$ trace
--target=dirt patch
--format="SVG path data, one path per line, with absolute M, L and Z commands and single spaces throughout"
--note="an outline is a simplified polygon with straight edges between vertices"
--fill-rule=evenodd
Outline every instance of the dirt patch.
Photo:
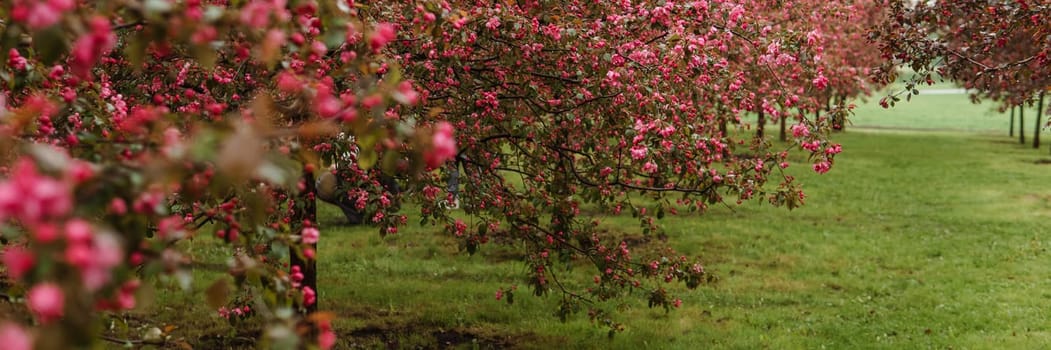
M 429 325 L 425 323 L 414 323 L 397 325 L 370 325 L 340 334 L 340 347 L 362 349 L 366 348 L 409 349 L 439 349 L 462 348 L 491 349 L 511 349 L 521 347 L 525 344 L 536 344 L 539 339 L 537 335 L 532 333 L 512 334 L 496 334 L 475 328 L 462 328 L 444 329 L 436 325 Z M 556 344 L 557 340 L 551 339 L 550 344 Z

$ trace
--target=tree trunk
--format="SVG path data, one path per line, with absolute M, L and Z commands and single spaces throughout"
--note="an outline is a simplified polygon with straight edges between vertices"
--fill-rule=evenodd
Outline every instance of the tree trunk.
M 1025 143 L 1024 122 L 1024 107 L 1020 105 L 1019 106 L 1019 131 L 1020 143 L 1024 145 L 1026 142 Z
M 764 136 L 765 123 L 766 121 L 764 112 L 761 107 L 758 113 L 756 137 L 763 140 Z
M 1009 136 L 1009 137 L 1013 137 L 1014 131 L 1015 107 L 1014 109 L 1013 105 L 1011 108 L 1010 115 Z
M 786 128 L 786 123 L 787 115 L 783 114 L 780 117 L 780 129 L 779 138 L 781 142 L 787 141 Z
M 304 181 L 304 190 L 300 193 L 294 206 L 293 221 L 294 232 L 299 233 L 309 223 L 313 227 L 318 228 L 316 209 L 316 186 L 314 173 L 306 169 L 305 163 L 301 181 Z M 317 280 L 317 269 L 316 258 L 308 258 L 300 255 L 299 251 L 295 247 L 291 248 L 290 268 L 293 266 L 299 266 L 304 277 L 301 283 L 301 287 L 310 287 L 318 295 Z M 318 300 L 306 308 L 308 314 L 317 311 Z M 309 248 L 314 250 L 316 255 L 316 244 L 312 244 Z
M 1036 117 L 1034 129 L 1033 146 L 1034 149 L 1039 149 L 1040 141 L 1040 132 L 1042 128 L 1041 122 L 1042 114 L 1040 110 L 1038 109 Z M 1042 98 L 1042 93 L 1041 96 Z
M 1044 99 L 1046 92 L 1041 92 L 1039 96 L 1037 113 L 1037 118 L 1039 119 L 1043 116 L 1044 108 Z

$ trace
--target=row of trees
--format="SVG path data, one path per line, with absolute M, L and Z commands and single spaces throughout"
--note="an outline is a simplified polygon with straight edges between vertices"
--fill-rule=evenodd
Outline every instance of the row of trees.
M 996 1 L 980 0 L 961 1 L 933 1 L 925 2 L 897 1 L 889 3 L 892 14 L 879 27 L 885 30 L 874 31 L 873 36 L 881 45 L 884 57 L 888 58 L 877 72 L 877 78 L 887 83 L 894 79 L 898 65 L 904 64 L 918 73 L 906 84 L 906 89 L 884 98 L 884 103 L 892 103 L 899 100 L 903 93 L 907 98 L 918 92 L 913 88 L 919 84 L 930 84 L 938 77 L 951 80 L 971 91 L 972 101 L 989 100 L 999 102 L 1001 110 L 1011 110 L 1011 133 L 1013 137 L 1015 115 L 1017 110 L 1019 142 L 1025 144 L 1024 107 L 1036 105 L 1036 116 L 1033 132 L 1033 148 L 1039 148 L 1039 132 L 1045 125 L 1041 118 L 1044 113 L 1044 96 L 1051 85 L 1051 65 L 1048 57 L 1051 52 L 1051 24 L 1048 17 L 1051 12 L 1051 4 L 1037 0 Z
M 874 28 L 922 46 L 921 33 L 905 24 L 913 8 L 879 1 L 512 1 L 412 1 L 290 0 L 210 1 L 125 0 L 102 2 L 70 0 L 16 0 L 0 4 L 0 46 L 9 56 L 0 73 L 0 173 L 0 227 L 5 243 L 4 262 L 12 301 L 24 300 L 38 327 L 29 332 L 14 322 L 0 326 L 4 344 L 57 348 L 91 345 L 105 340 L 100 325 L 107 313 L 134 308 L 140 285 L 161 280 L 185 281 L 199 264 L 178 251 L 178 241 L 214 236 L 230 248 L 232 286 L 223 279 L 208 287 L 210 307 L 265 320 L 260 342 L 276 348 L 332 347 L 335 341 L 330 314 L 317 312 L 316 246 L 322 231 L 314 215 L 314 176 L 336 162 L 335 173 L 345 179 L 344 193 L 389 235 L 410 218 L 395 212 L 399 202 L 380 182 L 385 173 L 415 184 L 422 222 L 440 225 L 470 253 L 492 241 L 524 248 L 528 286 L 536 295 L 557 294 L 563 317 L 583 309 L 615 330 L 619 327 L 591 302 L 641 293 L 651 306 L 669 308 L 679 304 L 663 284 L 678 281 L 693 289 L 709 278 L 700 262 L 668 251 L 662 256 L 636 256 L 626 243 L 596 230 L 597 222 L 581 213 L 583 207 L 637 216 L 645 233 L 658 231 L 655 219 L 684 210 L 703 210 L 714 203 L 762 200 L 790 208 L 803 204 L 804 192 L 788 173 L 790 151 L 806 153 L 813 171 L 828 172 L 841 148 L 827 139 L 830 131 L 845 124 L 847 98 L 870 91 L 863 77 L 882 59 L 922 60 L 933 68 L 941 47 L 884 46 L 883 55 L 861 39 Z M 438 203 L 456 199 L 443 186 L 449 174 L 461 167 L 466 189 L 459 196 L 472 220 L 451 219 Z M 760 133 L 767 119 L 781 123 L 781 139 L 791 138 L 790 147 L 777 149 Z M 570 265 L 594 271 L 594 280 L 576 282 L 554 267 Z M 226 309 L 232 289 L 249 295 L 248 308 Z M 1023 59 L 992 71 L 1025 68 L 1043 59 Z M 755 125 L 742 121 L 751 112 L 760 115 Z

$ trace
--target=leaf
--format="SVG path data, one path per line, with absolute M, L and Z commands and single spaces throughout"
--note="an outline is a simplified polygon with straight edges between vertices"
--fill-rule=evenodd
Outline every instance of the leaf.
M 38 31 L 32 35 L 33 37 L 34 48 L 37 54 L 43 63 L 49 65 L 55 62 L 65 54 L 67 50 L 67 44 L 62 31 L 58 26 L 54 26 Z
M 371 148 L 363 148 L 358 155 L 358 166 L 363 170 L 369 170 L 375 165 L 378 160 L 378 155 L 376 151 Z
M 212 284 L 206 291 L 206 300 L 209 306 L 213 309 L 217 309 L 226 305 L 230 291 L 230 286 L 226 279 L 219 279 Z
M 144 62 L 146 55 L 148 40 L 144 35 L 138 33 L 133 35 L 128 39 L 128 43 L 125 49 L 125 53 L 132 67 L 137 70 L 141 70 L 143 62 Z

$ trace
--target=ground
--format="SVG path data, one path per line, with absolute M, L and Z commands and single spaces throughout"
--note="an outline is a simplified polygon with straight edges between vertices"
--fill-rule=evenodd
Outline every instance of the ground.
M 819 176 L 802 163 L 790 168 L 807 188 L 807 206 L 793 211 L 756 203 L 735 207 L 718 207 L 704 214 L 669 216 L 663 221 L 668 243 L 687 255 L 699 257 L 718 280 L 693 291 L 675 290 L 685 303 L 668 313 L 647 307 L 640 298 L 628 298 L 613 307 L 626 330 L 611 338 L 582 314 L 563 323 L 554 316 L 558 297 L 533 297 L 527 289 L 519 293 L 513 305 L 494 299 L 497 288 L 520 282 L 524 269 L 512 250 L 489 245 L 473 256 L 458 252 L 455 243 L 432 227 L 412 223 L 398 234 L 381 238 L 374 227 L 340 227 L 337 208 L 321 207 L 322 240 L 319 245 L 320 307 L 337 313 L 338 348 L 749 348 L 1036 348 L 1051 343 L 1050 238 L 1046 222 L 1051 213 L 1051 175 L 1048 150 L 1034 150 L 1007 136 L 1007 118 L 985 106 L 972 106 L 964 95 L 922 95 L 888 113 L 862 101 L 854 125 L 834 137 L 845 148 L 831 173 Z M 146 307 L 138 314 L 151 314 L 152 326 L 177 325 L 168 335 L 199 347 L 241 347 L 253 334 L 240 334 L 202 304 L 203 296 L 170 292 L 162 285 L 155 292 L 166 302 Z M 188 247 L 198 257 L 215 256 L 221 251 L 203 240 Z M 638 227 L 629 217 L 606 217 L 606 228 Z M 665 243 L 627 231 L 622 234 L 641 243 L 639 250 Z M 195 291 L 207 288 L 207 276 L 196 277 Z

